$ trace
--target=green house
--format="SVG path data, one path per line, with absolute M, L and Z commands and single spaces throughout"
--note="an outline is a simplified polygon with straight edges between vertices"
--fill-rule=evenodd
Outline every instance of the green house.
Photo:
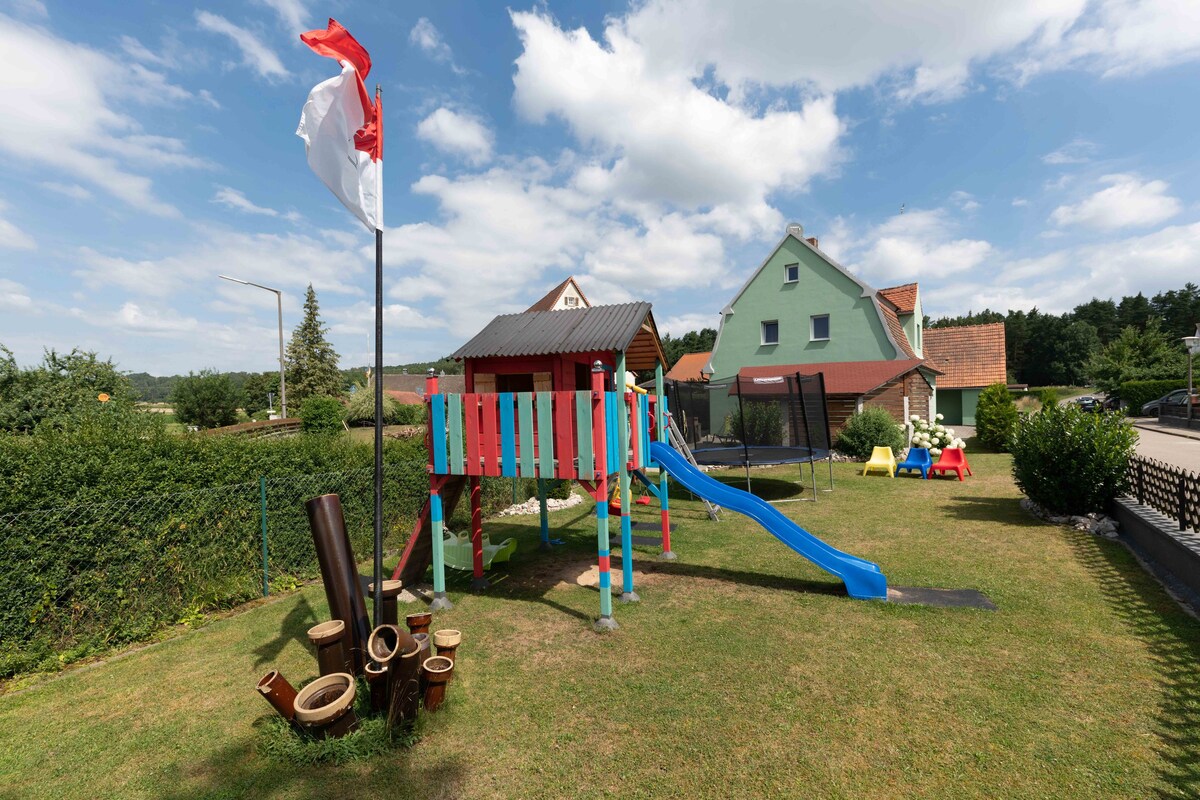
M 801 225 L 789 225 L 784 236 L 723 310 L 715 347 L 703 372 L 715 381 L 732 377 L 747 369 L 761 375 L 763 368 L 825 374 L 831 424 L 837 426 L 865 405 L 882 405 L 899 418 L 912 414 L 933 415 L 938 409 L 939 356 L 928 347 L 918 284 L 914 283 L 877 290 L 843 267 L 820 249 L 816 237 L 805 237 Z M 961 391 L 955 397 L 961 410 L 967 404 Z M 970 334 L 956 339 L 956 347 L 970 341 Z

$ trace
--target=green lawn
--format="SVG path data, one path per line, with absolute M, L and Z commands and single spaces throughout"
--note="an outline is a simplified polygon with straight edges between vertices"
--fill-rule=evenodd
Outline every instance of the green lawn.
M 706 521 L 699 504 L 678 498 L 674 564 L 652 561 L 653 548 L 637 548 L 641 604 L 616 607 L 621 630 L 603 637 L 590 631 L 598 594 L 573 580 L 594 561 L 594 523 L 583 506 L 556 513 L 551 520 L 567 544 L 546 555 L 536 551 L 536 517 L 488 523 L 493 542 L 512 534 L 522 539 L 509 576 L 481 598 L 467 594 L 461 576 L 451 582 L 455 610 L 438 615 L 435 627 L 459 627 L 466 635 L 448 702 L 415 748 L 338 768 L 297 768 L 269 761 L 254 750 L 270 708 L 254 693 L 255 680 L 273 666 L 296 683 L 316 673 L 303 631 L 327 613 L 321 586 L 312 586 L 163 643 L 40 682 L 0 698 L 0 798 L 469 797 L 1123 798 L 1196 797 L 1200 784 L 1200 624 L 1182 612 L 1117 544 L 1037 522 L 1021 513 L 1005 456 L 971 454 L 976 477 L 965 482 L 857 477 L 854 465 L 836 465 L 837 491 L 779 508 L 834 545 L 879 562 L 893 585 L 982 589 L 998 606 L 998 612 L 892 605 L 848 600 L 833 580 L 743 518 L 729 513 L 719 524 Z M 783 494 L 794 467 L 755 472 L 757 490 Z M 638 516 L 649 521 L 657 511 L 638 506 Z

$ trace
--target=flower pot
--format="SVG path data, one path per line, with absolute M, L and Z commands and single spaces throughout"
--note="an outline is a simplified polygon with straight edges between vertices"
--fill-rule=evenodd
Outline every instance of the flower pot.
M 385 580 L 381 583 L 383 587 L 382 596 L 382 620 L 376 622 L 382 624 L 398 625 L 398 596 L 402 590 L 403 583 L 398 580 Z M 375 585 L 372 581 L 368 586 L 368 592 L 371 598 L 375 597 Z
M 380 713 L 386 710 L 388 706 L 388 669 L 373 662 L 368 662 L 364 672 L 370 691 L 370 705 L 372 713 Z
M 454 664 L 450 659 L 442 656 L 435 656 L 426 660 L 422 666 L 426 682 L 426 687 L 424 691 L 424 706 L 426 711 L 433 712 L 437 710 L 444 700 L 447 684 L 452 676 Z
M 419 686 L 419 671 L 421 663 L 421 649 L 416 648 L 393 659 L 389 677 L 389 701 L 387 723 L 389 731 L 399 725 L 407 725 L 415 721 L 418 711 L 421 694 Z
M 316 649 L 319 672 L 321 676 L 342 672 L 353 672 L 353 665 L 347 657 L 343 645 L 345 634 L 345 622 L 339 619 L 334 619 L 311 627 L 306 633 Z
M 295 704 L 297 692 L 285 678 L 276 670 L 271 670 L 257 683 L 257 689 L 276 711 L 289 722 L 293 721 L 295 713 Z
M 427 633 L 432 620 L 432 613 L 428 612 L 421 612 L 412 614 L 406 616 L 406 623 L 411 633 Z
M 388 668 L 393 659 L 403 652 L 410 652 L 416 648 L 417 644 L 411 635 L 401 630 L 398 626 L 385 624 L 377 627 L 371 634 L 367 643 L 367 653 L 376 663 L 382 667 Z
M 420 649 L 419 665 L 423 665 L 425 660 L 435 654 L 432 650 L 430 635 L 427 633 L 412 634 L 414 639 L 418 642 Z M 424 693 L 425 686 L 423 666 L 419 666 L 418 671 L 418 675 L 420 683 L 420 693 Z
M 462 635 L 460 631 L 451 629 L 443 629 L 433 633 L 432 640 L 438 656 L 443 656 L 447 658 L 453 663 L 455 659 L 455 653 L 462 640 Z
M 295 705 L 295 721 L 317 738 L 339 738 L 357 728 L 357 720 L 353 707 L 355 695 L 355 679 L 351 673 L 335 673 L 317 679 L 306 686 L 297 694 Z

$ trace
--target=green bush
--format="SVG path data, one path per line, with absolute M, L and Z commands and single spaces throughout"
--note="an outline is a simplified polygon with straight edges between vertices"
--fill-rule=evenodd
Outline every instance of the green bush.
M 374 424 L 374 394 L 372 389 L 362 389 L 352 394 L 345 410 L 344 419 L 349 426 L 370 426 Z M 383 424 L 388 425 L 394 425 L 398 424 L 400 404 L 385 394 L 383 398 Z
M 1132 416 L 1140 415 L 1142 406 L 1149 401 L 1157 399 L 1175 390 L 1188 388 L 1186 380 L 1148 380 L 1144 381 L 1130 381 L 1121 383 L 1117 395 L 1128 404 L 1127 413 Z
M 1105 510 L 1106 504 L 1126 488 L 1128 464 L 1137 440 L 1137 434 L 1119 414 L 1082 412 L 1074 403 L 1066 406 L 1051 406 L 1019 420 L 1011 444 L 1014 478 L 1020 489 L 1030 498 L 1048 510 L 1061 514 L 1080 514 Z
M 1059 393 L 1053 388 L 1043 388 L 1038 393 L 1038 398 L 1043 407 L 1053 406 L 1059 404 Z
M 986 387 L 981 393 L 976 408 L 976 426 L 978 439 L 984 446 L 997 451 L 1006 451 L 1017 423 L 1018 413 L 1011 394 L 1005 384 L 997 383 Z M 1053 390 L 1043 390 L 1044 394 Z
M 425 405 L 405 404 L 397 404 L 396 425 L 424 425 L 427 421 L 427 411 Z
M 303 429 L 307 433 L 335 433 L 343 430 L 343 421 L 344 409 L 342 403 L 336 398 L 325 395 L 313 395 L 304 399 L 300 411 Z
M 782 442 L 783 432 L 783 420 L 782 411 L 778 403 L 747 401 L 743 401 L 741 413 L 732 410 L 726 417 L 724 427 L 724 435 L 733 436 L 748 445 L 774 445 Z
M 839 450 L 849 455 L 862 458 L 869 457 L 874 447 L 883 446 L 891 447 L 894 453 L 898 453 L 904 446 L 905 438 L 902 427 L 885 408 L 877 407 L 868 407 L 852 416 L 840 433 L 837 445 Z
M 235 387 L 228 375 L 209 370 L 203 370 L 198 373 L 192 373 L 177 381 L 171 395 L 175 418 L 181 423 L 202 428 L 215 428 L 236 424 L 238 420 L 238 408 L 244 397 L 241 391 Z

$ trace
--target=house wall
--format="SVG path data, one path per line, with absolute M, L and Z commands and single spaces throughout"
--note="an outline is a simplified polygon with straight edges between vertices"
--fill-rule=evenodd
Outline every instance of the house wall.
M 981 391 L 978 387 L 973 389 L 964 389 L 961 391 L 962 397 L 962 419 L 961 424 L 972 425 L 976 425 L 976 410 Z
M 963 413 L 963 392 L 959 389 L 940 389 L 938 393 L 937 406 L 937 412 L 943 414 L 942 424 L 947 425 L 957 425 L 964 424 Z
M 929 400 L 932 394 L 932 390 L 928 382 L 918 372 L 914 371 L 909 373 L 901 379 L 887 385 L 863 397 L 863 406 L 880 406 L 886 409 L 899 421 L 905 420 L 905 409 L 904 398 L 908 398 L 908 414 L 916 414 L 927 418 L 929 411 Z
M 923 351 L 923 312 L 918 291 L 914 307 L 914 313 L 910 315 L 903 315 L 899 316 L 910 345 L 919 358 L 924 358 Z
M 862 297 L 862 288 L 806 245 L 788 235 L 732 306 L 732 313 L 724 316 L 712 363 L 714 379 L 732 377 L 742 366 L 885 360 L 894 359 L 897 354 L 887 335 L 871 297 Z M 810 315 L 830 314 L 830 339 L 823 342 L 810 342 Z M 765 346 L 761 344 L 761 321 L 779 320 L 779 344 Z M 785 265 L 799 263 L 799 281 L 785 284 Z

